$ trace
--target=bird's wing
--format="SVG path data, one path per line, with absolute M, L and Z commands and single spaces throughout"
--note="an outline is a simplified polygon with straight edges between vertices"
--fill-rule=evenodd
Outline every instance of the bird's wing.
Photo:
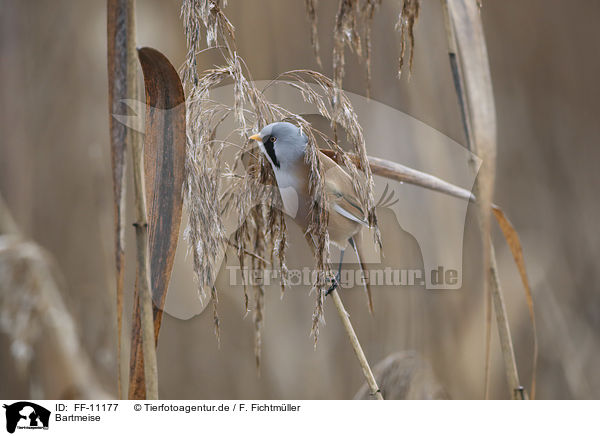
M 351 177 L 336 163 L 326 155 L 321 154 L 321 159 L 325 177 L 325 188 L 329 203 L 332 209 L 346 218 L 364 225 L 368 225 L 364 212 L 357 197 L 353 186 Z
M 346 209 L 345 209 L 339 204 L 334 204 L 333 206 L 333 210 L 335 211 L 346 218 L 363 225 L 368 225 L 368 224 L 364 218 L 362 219 L 354 215 Z

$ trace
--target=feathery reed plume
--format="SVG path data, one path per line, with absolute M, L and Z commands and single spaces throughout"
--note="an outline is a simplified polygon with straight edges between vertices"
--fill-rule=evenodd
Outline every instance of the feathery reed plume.
M 340 0 L 336 16 L 336 20 L 334 28 L 333 61 L 333 72 L 335 84 L 338 90 L 342 90 L 342 83 L 345 70 L 345 46 L 347 45 L 360 56 L 362 55 L 362 47 L 359 29 L 359 17 L 360 13 L 359 0 Z M 334 96 L 334 106 L 337 112 L 338 104 L 338 92 Z
M 206 297 L 205 289 L 212 284 L 216 275 L 214 260 L 224 248 L 225 233 L 220 216 L 219 204 L 211 197 L 220 190 L 221 182 L 217 168 L 218 160 L 222 147 L 212 145 L 212 140 L 221 121 L 214 119 L 219 113 L 216 108 L 210 115 L 202 111 L 203 107 L 199 102 L 206 96 L 211 85 L 210 80 L 200 84 L 198 80 L 196 57 L 202 46 L 200 36 L 205 28 L 207 45 L 213 48 L 226 32 L 233 36 L 233 28 L 220 10 L 221 1 L 210 1 L 191 0 L 183 2 L 181 12 L 183 19 L 188 50 L 185 63 L 181 71 L 182 81 L 186 88 L 186 97 L 187 152 L 185 166 L 186 176 L 184 186 L 184 197 L 190 218 L 188 226 L 184 232 L 193 255 L 194 269 L 198 283 L 199 297 Z M 228 47 L 228 38 L 223 36 L 224 44 Z
M 55 265 L 49 255 L 35 243 L 26 241 L 17 236 L 1 235 L 0 240 L 0 330 L 8 335 L 11 341 L 10 350 L 19 370 L 25 373 L 31 361 L 36 358 L 35 348 L 42 340 L 41 336 L 43 331 L 46 341 L 51 337 L 55 342 L 55 351 L 65 375 L 63 393 L 78 398 L 106 399 L 111 398 L 102 388 L 93 371 L 90 360 L 81 348 L 73 319 L 67 309 L 57 285 Z
M 267 100 L 262 90 L 257 89 L 252 81 L 243 61 L 236 53 L 233 27 L 221 11 L 220 2 L 187 0 L 183 4 L 182 11 L 188 44 L 188 57 L 182 72 L 188 92 L 188 154 L 186 165 L 185 199 L 190 217 L 186 236 L 194 257 L 194 266 L 201 296 L 206 286 L 212 286 L 216 274 L 214 260 L 217 254 L 222 254 L 228 245 L 222 225 L 222 217 L 226 212 L 238 217 L 238 227 L 232 238 L 241 265 L 245 265 L 250 252 L 253 266 L 265 267 L 260 259 L 277 258 L 284 288 L 287 275 L 285 263 L 286 229 L 280 200 L 272 171 L 262 155 L 252 156 L 250 144 L 244 139 L 270 122 L 285 120 L 298 124 L 309 139 L 305 158 L 310 169 L 309 192 L 314 201 L 311 206 L 311 221 L 307 232 L 310 236 L 309 242 L 314 245 L 316 278 L 312 288 L 316 295 L 312 332 L 316 342 L 323 317 L 324 292 L 333 276 L 330 265 L 327 208 L 316 137 L 329 141 L 347 165 L 360 201 L 368 213 L 368 222 L 376 228 L 375 203 L 373 196 L 373 180 L 368 163 L 362 130 L 349 100 L 332 80 L 317 72 L 306 70 L 297 70 L 282 74 L 274 82 L 292 86 L 325 117 L 343 128 L 365 168 L 361 173 L 343 150 L 310 125 L 304 118 Z M 219 157 L 228 141 L 216 139 L 216 130 L 228 117 L 232 117 L 238 127 L 227 137 L 238 133 L 245 142 L 235 154 L 232 164 L 219 165 Z M 207 70 L 200 74 L 196 73 L 196 55 L 200 47 L 199 36 L 201 26 L 205 29 L 209 46 L 220 48 L 224 61 L 222 66 Z M 233 80 L 233 105 L 229 106 L 210 100 L 210 90 L 226 80 Z M 256 344 L 260 345 L 261 312 L 255 315 Z M 254 294 L 257 312 L 262 311 L 262 291 Z M 248 307 L 248 290 L 244 288 L 244 306 Z M 380 244 L 380 234 L 376 231 L 376 241 Z M 246 171 L 239 171 L 247 160 Z M 255 210 L 257 204 L 263 205 Z
M 51 339 L 53 344 L 52 351 L 58 358 L 57 364 L 64 369 L 64 383 L 63 394 L 75 398 L 107 399 L 111 397 L 102 388 L 94 372 L 89 358 L 80 345 L 75 323 L 65 304 L 59 287 L 60 279 L 54 259 L 38 245 L 33 242 L 24 240 L 3 199 L 0 194 L 0 331 L 6 334 L 11 342 L 10 351 L 18 370 L 26 372 L 32 360 L 40 358 L 38 345 Z
M 47 254 L 33 243 L 22 241 L 16 236 L 1 235 L 0 243 L 0 329 L 11 338 L 10 351 L 20 371 L 26 371 L 34 355 L 33 348 L 43 329 L 41 325 L 48 308 L 43 306 L 48 302 L 40 303 L 40 295 L 43 291 L 43 284 L 52 277 L 54 273 Z
M 334 82 L 338 88 L 342 89 L 345 66 L 345 45 L 358 55 L 360 61 L 364 61 L 366 73 L 366 89 L 367 97 L 370 97 L 372 72 L 371 68 L 372 54 L 372 47 L 371 38 L 373 21 L 375 13 L 381 4 L 383 0 L 340 0 L 336 15 L 333 34 L 333 62 Z M 420 0 L 402 0 L 402 8 L 395 26 L 401 37 L 401 50 L 398 62 L 398 78 L 401 75 L 408 49 L 410 50 L 409 61 L 409 72 L 412 71 L 414 52 L 414 27 L 418 19 L 420 8 Z M 318 15 L 316 10 L 317 4 L 316 0 L 306 0 L 306 10 L 311 26 L 311 41 L 319 66 L 321 66 L 318 48 L 317 29 Z
M 221 7 L 227 6 L 227 0 L 185 0 L 182 5 L 181 14 L 184 24 L 184 28 L 188 50 L 186 57 L 186 62 L 182 71 L 182 82 L 187 83 L 191 82 L 196 85 L 198 78 L 197 71 L 196 56 L 200 50 L 202 45 L 201 41 L 202 29 L 205 29 L 207 47 L 215 47 L 218 43 L 224 43 L 228 51 L 231 52 L 231 47 L 229 41 L 234 38 L 234 27 L 222 12 Z

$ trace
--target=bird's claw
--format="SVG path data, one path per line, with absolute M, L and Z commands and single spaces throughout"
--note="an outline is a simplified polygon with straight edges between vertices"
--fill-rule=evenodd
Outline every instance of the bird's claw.
M 327 296 L 336 289 L 337 289 L 340 284 L 339 280 L 339 276 L 335 275 L 337 276 L 332 279 L 332 283 L 328 290 L 326 291 L 325 296 Z

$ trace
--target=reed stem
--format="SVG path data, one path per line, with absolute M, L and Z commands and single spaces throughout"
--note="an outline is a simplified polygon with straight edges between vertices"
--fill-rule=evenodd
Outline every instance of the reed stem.
M 339 315 L 341 319 L 354 351 L 362 370 L 364 376 L 370 389 L 372 395 L 378 400 L 382 400 L 384 399 L 380 391 L 376 380 L 370 367 L 350 320 L 337 290 L 333 290 L 330 294 L 332 297 Z
M 144 372 L 146 391 L 146 399 L 151 400 L 158 399 L 158 377 L 154 327 L 153 306 L 150 288 L 150 275 L 148 241 L 148 227 L 146 211 L 146 202 L 144 176 L 144 160 L 142 138 L 137 132 L 138 129 L 131 129 L 130 139 L 132 149 L 136 221 L 134 225 L 136 230 L 137 270 L 137 284 L 139 291 L 142 334 L 142 344 L 144 364 Z M 132 91 L 133 98 L 137 99 L 139 95 L 138 83 L 136 74 L 137 70 L 132 68 L 128 73 L 128 78 Z M 129 31 L 135 42 L 135 21 L 134 17 L 135 1 L 132 0 Z M 128 59 L 136 59 L 137 55 L 135 45 L 128 45 Z

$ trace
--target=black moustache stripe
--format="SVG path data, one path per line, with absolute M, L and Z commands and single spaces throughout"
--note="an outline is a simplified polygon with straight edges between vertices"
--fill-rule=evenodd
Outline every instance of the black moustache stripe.
M 265 138 L 264 137 L 263 142 L 264 146 L 270 158 L 274 165 L 278 168 L 280 168 L 280 164 L 276 156 L 274 149 L 274 144 L 275 143 L 270 140 L 271 136 L 269 136 Z

